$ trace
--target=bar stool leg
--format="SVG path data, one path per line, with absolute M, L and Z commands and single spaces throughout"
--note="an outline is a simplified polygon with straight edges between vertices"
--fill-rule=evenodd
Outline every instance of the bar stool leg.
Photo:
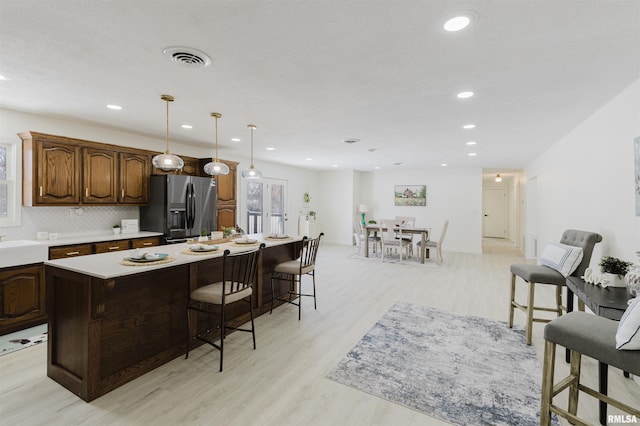
M 604 363 L 599 361 L 599 392 L 603 394 L 603 395 L 607 395 L 608 389 L 608 365 Z M 599 401 L 599 419 L 601 425 L 606 425 L 607 413 L 607 404 L 603 401 Z
M 509 322 L 509 328 L 513 328 L 514 310 L 515 293 L 516 287 L 516 278 L 515 274 L 511 274 L 511 281 L 510 285 L 511 289 L 510 293 Z
M 541 402 L 540 423 L 541 426 L 549 426 L 551 423 L 551 416 L 550 407 L 552 399 L 554 375 L 555 360 L 556 344 L 545 340 L 544 358 L 543 363 L 542 392 Z
M 534 309 L 534 304 L 535 282 L 529 282 L 529 291 L 527 311 L 526 337 L 526 344 L 531 346 L 532 336 L 533 319 Z
M 568 409 L 568 413 L 575 415 L 577 414 L 578 401 L 579 397 L 579 388 L 581 369 L 581 353 L 573 351 L 571 357 L 570 374 L 573 380 L 569 388 Z

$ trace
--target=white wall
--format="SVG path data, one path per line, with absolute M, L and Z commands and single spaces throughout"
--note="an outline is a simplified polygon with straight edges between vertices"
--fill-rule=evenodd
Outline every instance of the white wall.
M 636 261 L 635 251 L 640 250 L 640 217 L 635 216 L 633 139 L 640 136 L 640 79 L 622 92 L 525 168 L 526 179 L 536 178 L 537 184 L 537 216 L 526 220 L 536 222 L 540 247 L 550 240 L 558 240 L 565 229 L 570 228 L 594 231 L 603 235 L 603 242 L 596 246 L 591 263 L 592 267 L 598 263 L 602 255 L 610 255 L 630 261 Z
M 478 254 L 482 254 L 482 170 L 478 168 L 459 169 L 455 168 L 438 168 L 434 169 L 389 171 L 379 171 L 360 174 L 360 187 L 355 189 L 355 204 L 364 203 L 371 209 L 366 218 L 380 219 L 398 216 L 413 216 L 417 217 L 416 226 L 432 228 L 434 240 L 439 237 L 444 221 L 448 219 L 450 223 L 443 246 L 443 250 Z M 419 185 L 427 184 L 427 207 L 403 207 L 394 205 L 394 185 Z

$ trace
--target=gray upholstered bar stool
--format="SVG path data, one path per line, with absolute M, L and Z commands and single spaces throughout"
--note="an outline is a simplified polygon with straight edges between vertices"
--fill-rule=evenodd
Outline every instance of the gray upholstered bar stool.
M 509 327 L 513 328 L 514 308 L 517 308 L 526 313 L 526 345 L 531 345 L 532 330 L 533 322 L 549 322 L 549 319 L 539 318 L 534 318 L 534 311 L 541 311 L 554 312 L 560 317 L 564 308 L 562 304 L 562 287 L 566 286 L 566 278 L 559 272 L 547 266 L 532 264 L 514 264 L 510 265 L 511 279 L 510 307 L 509 316 Z M 596 233 L 570 229 L 563 233 L 560 243 L 567 245 L 583 248 L 583 259 L 577 268 L 571 275 L 581 277 L 589 265 L 593 249 L 596 243 L 602 241 L 602 236 Z M 535 284 L 544 284 L 556 286 L 556 306 L 552 308 L 535 306 Z M 516 275 L 529 284 L 527 305 L 523 305 L 515 300 L 516 284 Z M 572 307 L 573 299 L 567 296 L 567 305 Z
M 575 424 L 588 424 L 577 416 L 579 393 L 581 391 L 640 419 L 640 410 L 629 406 L 580 383 L 581 356 L 584 355 L 609 365 L 640 376 L 640 350 L 616 350 L 616 333 L 619 322 L 602 317 L 581 312 L 572 312 L 555 319 L 545 326 L 544 332 L 545 344 L 543 368 L 540 425 L 550 425 L 552 412 Z M 571 363 L 569 376 L 558 382 L 554 386 L 554 374 L 556 345 L 560 345 L 571 351 Z M 568 406 L 567 411 L 553 404 L 553 398 L 567 388 L 569 389 Z

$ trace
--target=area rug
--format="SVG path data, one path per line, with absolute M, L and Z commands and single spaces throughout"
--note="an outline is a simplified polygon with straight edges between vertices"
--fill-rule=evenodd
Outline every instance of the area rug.
M 506 323 L 477 317 L 459 315 L 432 308 L 405 303 L 396 303 L 387 312 L 346 356 L 326 378 L 416 410 L 430 416 L 458 425 L 539 425 L 541 369 L 533 348 L 525 344 L 524 330 L 509 329 Z
M 6 335 L 0 336 L 0 356 L 28 347 L 41 343 L 46 342 L 48 337 L 47 330 L 47 324 L 40 325 Z

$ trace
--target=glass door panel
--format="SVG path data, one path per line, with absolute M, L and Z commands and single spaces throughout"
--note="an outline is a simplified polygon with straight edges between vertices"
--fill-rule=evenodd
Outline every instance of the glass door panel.
M 287 215 L 285 210 L 286 202 L 287 181 L 263 178 L 255 181 L 247 181 L 247 233 L 285 233 Z

